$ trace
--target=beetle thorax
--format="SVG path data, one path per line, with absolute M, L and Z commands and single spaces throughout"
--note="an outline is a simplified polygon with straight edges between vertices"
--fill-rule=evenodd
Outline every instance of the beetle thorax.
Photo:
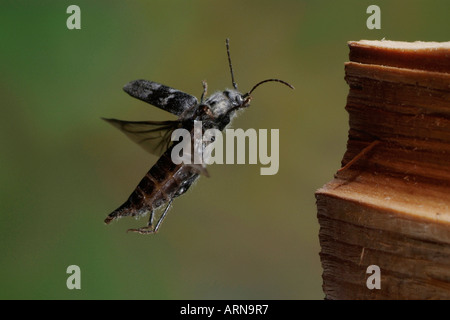
M 207 110 L 209 119 L 205 119 L 213 126 L 218 128 L 222 130 L 229 124 L 236 114 L 236 111 L 241 108 L 244 107 L 245 101 L 242 94 L 236 90 L 228 89 L 221 92 L 217 92 L 213 94 L 202 103 L 207 107 L 208 111 Z

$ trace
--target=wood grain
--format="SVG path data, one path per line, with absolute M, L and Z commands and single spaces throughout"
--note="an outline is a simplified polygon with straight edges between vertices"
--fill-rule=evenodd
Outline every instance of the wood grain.
M 346 151 L 342 161 L 342 169 L 337 172 L 334 179 L 316 192 L 323 273 L 323 288 L 327 299 L 450 299 L 450 43 L 412 43 L 384 41 L 349 42 L 351 61 L 345 64 L 345 78 L 349 86 L 346 108 L 349 115 L 349 134 Z M 366 270 L 369 265 L 379 265 L 381 272 L 381 289 L 368 289 L 365 282 L 368 277 Z

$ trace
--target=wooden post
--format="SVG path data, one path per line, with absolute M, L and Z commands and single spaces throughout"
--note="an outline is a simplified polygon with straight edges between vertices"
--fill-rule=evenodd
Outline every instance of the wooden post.
M 316 192 L 323 273 L 323 289 L 327 299 L 450 299 L 450 42 L 442 43 L 378 41 L 349 42 L 350 60 L 345 66 L 346 80 L 350 88 L 346 108 L 349 114 L 349 132 L 346 152 L 342 161 L 342 167 L 331 181 Z M 379 280 L 380 289 L 374 288 Z

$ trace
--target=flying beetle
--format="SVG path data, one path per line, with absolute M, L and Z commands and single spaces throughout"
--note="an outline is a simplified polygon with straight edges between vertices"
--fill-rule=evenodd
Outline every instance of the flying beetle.
M 269 79 L 258 82 L 251 90 L 244 94 L 239 92 L 234 77 L 229 48 L 229 39 L 226 39 L 226 47 L 233 89 L 227 89 L 221 92 L 217 92 L 206 98 L 207 90 L 207 84 L 203 81 L 203 91 L 199 103 L 196 97 L 156 82 L 144 80 L 134 80 L 124 86 L 123 90 L 131 96 L 178 116 L 178 120 L 170 121 L 128 121 L 102 118 L 126 134 L 130 139 L 137 143 L 147 151 L 160 157 L 143 178 L 129 197 L 122 205 L 107 216 L 104 223 L 108 224 L 115 219 L 127 216 L 138 217 L 149 214 L 149 219 L 146 226 L 127 230 L 143 234 L 152 234 L 158 231 L 175 198 L 184 194 L 201 175 L 209 176 L 204 166 L 193 164 L 175 164 L 171 158 L 172 147 L 176 144 L 171 141 L 171 134 L 175 129 L 183 128 L 191 132 L 192 139 L 194 139 L 194 121 L 202 121 L 202 130 L 217 129 L 221 131 L 227 127 L 236 115 L 236 111 L 249 107 L 252 98 L 251 94 L 259 86 L 264 83 L 273 81 L 281 83 L 293 89 L 293 86 L 286 82 L 278 79 Z

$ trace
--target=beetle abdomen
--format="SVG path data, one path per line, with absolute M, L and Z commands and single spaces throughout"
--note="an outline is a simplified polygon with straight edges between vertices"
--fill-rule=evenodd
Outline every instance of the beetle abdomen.
M 172 148 L 169 148 L 159 159 L 143 178 L 130 196 L 127 201 L 114 211 L 105 219 L 105 223 L 109 223 L 115 219 L 126 216 L 142 216 L 160 207 L 172 199 L 185 193 L 192 184 L 198 178 L 198 174 L 190 166 L 182 164 L 178 165 L 174 164 L 171 159 L 171 152 Z

